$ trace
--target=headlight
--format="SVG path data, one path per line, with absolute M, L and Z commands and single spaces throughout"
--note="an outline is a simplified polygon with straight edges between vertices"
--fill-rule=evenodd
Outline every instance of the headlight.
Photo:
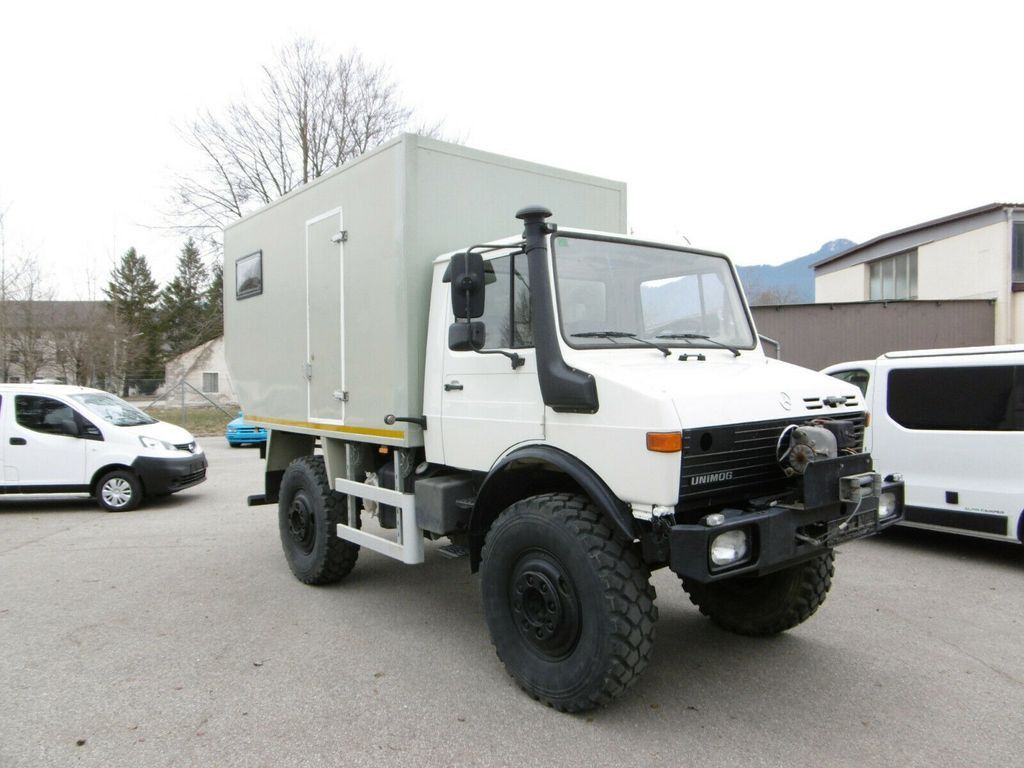
M 724 566 L 737 563 L 746 558 L 749 551 L 749 540 L 746 530 L 739 529 L 725 532 L 717 536 L 712 540 L 710 548 L 710 558 L 713 565 Z
M 896 495 L 891 492 L 884 492 L 879 495 L 877 514 L 880 520 L 888 517 L 894 514 L 897 510 L 897 502 Z
M 176 449 L 174 445 L 165 441 L 154 438 L 143 436 L 139 436 L 139 440 L 142 445 L 147 448 L 156 449 L 161 448 L 168 451 L 175 451 Z

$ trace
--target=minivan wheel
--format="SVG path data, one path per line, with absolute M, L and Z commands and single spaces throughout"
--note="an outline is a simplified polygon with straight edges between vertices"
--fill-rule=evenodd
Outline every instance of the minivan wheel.
M 137 508 L 142 500 L 142 488 L 139 480 L 135 473 L 129 470 L 115 470 L 108 473 L 101 478 L 96 487 L 96 498 L 100 507 L 109 512 L 120 512 L 127 511 Z

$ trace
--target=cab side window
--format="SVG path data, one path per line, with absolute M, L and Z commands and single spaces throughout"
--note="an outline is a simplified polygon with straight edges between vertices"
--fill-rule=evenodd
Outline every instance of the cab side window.
M 529 289 L 528 259 L 523 253 L 491 259 L 485 264 L 486 280 L 485 309 L 481 319 L 485 325 L 485 338 L 484 349 L 533 347 Z
M 47 397 L 28 395 L 16 395 L 15 400 L 15 417 L 18 425 L 37 432 L 61 435 L 78 435 L 78 429 L 74 410 L 69 406 L 59 401 Z

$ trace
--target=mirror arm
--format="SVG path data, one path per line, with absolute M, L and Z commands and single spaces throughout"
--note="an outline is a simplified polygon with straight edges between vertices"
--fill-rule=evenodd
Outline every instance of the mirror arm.
M 472 350 L 478 354 L 496 354 L 503 355 L 509 358 L 511 362 L 511 366 L 513 370 L 523 366 L 525 363 L 525 359 L 516 353 L 503 350 L 477 350 Z

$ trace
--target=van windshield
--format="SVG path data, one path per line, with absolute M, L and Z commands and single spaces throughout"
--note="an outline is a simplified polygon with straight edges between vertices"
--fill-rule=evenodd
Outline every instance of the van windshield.
M 116 426 L 135 426 L 153 424 L 158 421 L 142 411 L 117 397 L 108 393 L 86 393 L 71 395 L 71 398 L 104 421 Z
M 652 342 L 665 347 L 725 347 L 733 350 L 754 348 L 754 335 L 730 264 L 724 256 L 648 245 L 559 235 L 552 239 L 561 328 L 566 341 L 573 347 L 650 346 Z

